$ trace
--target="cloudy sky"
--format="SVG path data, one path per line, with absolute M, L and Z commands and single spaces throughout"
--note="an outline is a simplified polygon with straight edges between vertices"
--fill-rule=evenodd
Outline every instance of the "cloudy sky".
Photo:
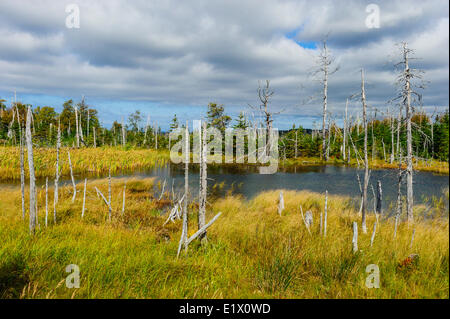
M 424 70 L 428 88 L 423 93 L 424 108 L 428 111 L 447 109 L 449 104 L 449 5 L 447 0 L 413 1 L 320 1 L 231 0 L 223 1 L 201 0 L 179 1 L 160 0 L 100 1 L 0 0 L 0 97 L 10 101 L 16 89 L 18 100 L 35 105 L 51 105 L 59 111 L 63 102 L 71 98 L 77 101 L 85 94 L 88 103 L 99 109 L 101 121 L 107 126 L 137 109 L 165 128 L 175 112 L 181 120 L 199 119 L 205 113 L 208 102 L 224 104 L 227 113 L 233 116 L 244 110 L 252 118 L 252 111 L 247 105 L 258 105 L 257 94 L 258 81 L 269 79 L 275 93 L 271 108 L 284 111 L 276 117 L 275 126 L 281 129 L 290 127 L 294 122 L 310 128 L 321 112 L 321 101 L 313 98 L 320 92 L 320 84 L 313 75 L 321 40 L 328 34 L 328 44 L 339 70 L 329 78 L 329 107 L 334 117 L 341 118 L 346 97 L 360 90 L 360 68 L 366 69 L 368 104 L 380 109 L 386 108 L 388 100 L 395 96 L 395 71 L 393 66 L 399 59 L 398 43 L 406 40 L 418 59 L 412 61 L 412 66 Z M 76 3 L 80 12 L 80 28 L 66 28 L 66 5 Z M 372 3 L 378 4 L 380 12 L 380 28 L 368 28 L 366 6 Z M 360 107 L 357 100 L 349 105 L 354 115 Z

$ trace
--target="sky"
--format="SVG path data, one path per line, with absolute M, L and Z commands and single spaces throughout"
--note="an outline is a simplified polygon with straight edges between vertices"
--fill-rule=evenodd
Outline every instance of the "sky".
M 352 0 L 329 1 L 235 0 L 222 1 L 206 0 L 174 1 L 138 0 L 128 1 L 0 0 L 0 97 L 10 102 L 16 90 L 17 100 L 37 106 L 51 106 L 60 111 L 65 100 L 79 101 L 84 94 L 88 104 L 98 109 L 101 122 L 107 126 L 137 110 L 165 129 L 175 113 L 181 122 L 204 118 L 208 102 L 224 104 L 226 113 L 235 118 L 243 110 L 251 120 L 259 114 L 250 106 L 259 107 L 257 89 L 260 81 L 270 80 L 274 94 L 269 108 L 281 114 L 275 116 L 274 127 L 285 129 L 295 124 L 311 129 L 315 120 L 319 126 L 322 107 L 321 85 L 315 71 L 322 40 L 326 37 L 337 71 L 329 77 L 328 106 L 333 118 L 339 123 L 343 115 L 346 98 L 360 91 L 360 68 L 365 70 L 367 100 L 369 105 L 380 110 L 394 107 L 387 102 L 396 96 L 396 71 L 394 66 L 401 58 L 398 43 L 406 41 L 417 59 L 411 60 L 411 67 L 423 70 L 427 88 L 422 91 L 424 111 L 431 113 L 449 108 L 449 4 L 447 0 L 356 1 Z M 371 3 L 379 7 L 379 28 L 369 28 L 365 20 L 374 12 L 365 10 Z M 79 28 L 67 28 L 66 21 L 73 22 L 73 11 L 65 12 L 68 4 L 76 4 L 79 9 Z M 360 111 L 361 103 L 356 99 L 349 102 L 350 115 Z

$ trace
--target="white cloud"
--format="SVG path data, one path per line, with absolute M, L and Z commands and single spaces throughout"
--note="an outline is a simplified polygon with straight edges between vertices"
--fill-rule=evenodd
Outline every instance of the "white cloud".
M 444 0 L 424 1 L 380 1 L 381 29 L 369 29 L 365 27 L 365 6 L 371 2 L 349 1 L 205 1 L 199 0 L 186 2 L 174 1 L 77 1 L 80 8 L 80 29 L 65 29 L 65 5 L 74 1 L 59 1 L 3 0 L 0 4 L 0 66 L 1 71 L 0 94 L 16 89 L 22 93 L 53 95 L 75 98 L 83 94 L 93 98 L 128 101 L 132 100 L 147 101 L 169 106 L 189 105 L 203 108 L 210 101 L 218 101 L 238 112 L 249 103 L 257 104 L 256 89 L 259 80 L 271 79 L 276 94 L 273 101 L 273 108 L 286 108 L 286 114 L 319 115 L 320 101 L 304 105 L 300 102 L 321 88 L 307 75 L 314 64 L 315 51 L 303 48 L 284 35 L 298 29 L 296 41 L 320 41 L 330 30 L 329 45 L 341 69 L 330 78 L 330 108 L 337 113 L 341 112 L 347 96 L 359 89 L 359 68 L 365 68 L 368 85 L 368 99 L 380 107 L 394 94 L 393 82 L 395 76 L 392 69 L 396 43 L 406 40 L 421 59 L 416 63 L 427 72 L 425 78 L 431 82 L 424 94 L 424 101 L 430 105 L 448 108 L 448 2 Z

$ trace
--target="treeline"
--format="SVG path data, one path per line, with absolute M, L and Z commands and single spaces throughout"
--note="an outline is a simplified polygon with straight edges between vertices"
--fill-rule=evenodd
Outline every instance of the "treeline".
M 33 108 L 32 134 L 34 143 L 39 146 L 55 146 L 57 137 L 57 129 L 60 124 L 62 144 L 71 147 L 91 147 L 110 146 L 137 147 L 157 149 L 167 149 L 170 145 L 168 133 L 177 127 L 184 127 L 175 114 L 170 125 L 169 132 L 161 130 L 156 122 L 150 122 L 150 117 L 144 118 L 140 111 L 130 114 L 126 120 L 114 121 L 110 128 L 102 127 L 99 122 L 97 110 L 82 100 L 76 104 L 72 99 L 65 102 L 60 114 L 52 107 L 46 106 Z M 279 145 L 280 158 L 311 157 L 318 157 L 342 159 L 361 158 L 364 133 L 360 119 L 347 119 L 346 130 L 332 122 L 328 125 L 325 143 L 326 147 L 326 154 L 322 154 L 323 137 L 320 130 L 306 130 L 294 124 L 292 129 L 280 132 Z M 424 113 L 417 113 L 412 117 L 413 129 L 413 153 L 416 158 L 427 159 L 432 158 L 444 161 L 449 161 L 449 113 L 447 109 L 445 112 L 431 116 Z M 403 118 L 387 116 L 380 118 L 375 117 L 368 121 L 368 146 L 369 156 L 373 159 L 383 159 L 389 162 L 396 160 L 401 150 L 406 150 L 406 132 Z M 28 105 L 18 102 L 7 107 L 4 100 L 0 100 L 0 143 L 4 145 L 19 145 L 21 131 L 25 126 L 25 118 Z M 223 132 L 228 127 L 245 129 L 249 127 L 261 127 L 261 123 L 253 123 L 241 112 L 235 120 L 224 113 L 224 106 L 210 102 L 206 116 L 207 123 Z

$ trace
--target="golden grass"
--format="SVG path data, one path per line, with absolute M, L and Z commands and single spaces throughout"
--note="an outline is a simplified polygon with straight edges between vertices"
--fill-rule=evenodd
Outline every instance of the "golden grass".
M 341 159 L 331 158 L 330 157 L 329 161 L 323 161 L 319 158 L 315 157 L 297 157 L 299 158 L 288 159 L 282 163 L 287 166 L 293 165 L 300 166 L 325 165 L 324 164 L 341 165 L 345 165 L 358 166 L 356 159 L 352 159 L 349 164 Z M 419 171 L 435 173 L 449 175 L 449 162 L 441 162 L 435 159 L 431 159 L 427 161 L 413 159 L 413 166 L 414 170 Z M 394 161 L 392 164 L 381 159 L 374 159 L 373 161 L 369 158 L 369 169 L 398 169 L 398 163 Z M 406 167 L 406 163 L 401 166 L 405 169 Z M 360 165 L 364 165 L 361 162 Z
M 85 148 L 78 149 L 65 147 L 60 149 L 60 167 L 62 176 L 70 176 L 68 157 L 68 151 L 70 151 L 71 158 L 74 174 L 89 174 L 89 176 L 98 176 L 107 174 L 110 166 L 112 174 L 152 168 L 152 167 L 166 164 L 169 159 L 169 152 L 166 150 L 152 150 L 136 149 L 126 150 L 119 147 Z M 0 147 L 0 180 L 16 180 L 20 179 L 20 172 L 19 151 L 19 147 Z M 37 178 L 48 177 L 54 178 L 55 174 L 56 160 L 56 148 L 34 148 L 35 172 Z M 28 171 L 27 154 L 25 151 L 25 172 L 28 177 Z
M 77 185 L 79 193 L 75 202 L 71 203 L 71 187 L 63 187 L 56 224 L 51 221 L 47 229 L 43 223 L 44 191 L 39 190 L 39 217 L 40 229 L 33 238 L 28 234 L 27 221 L 21 220 L 20 191 L 11 189 L 2 191 L 0 197 L 0 296 L 4 298 L 449 298 L 449 233 L 448 218 L 426 219 L 416 215 L 415 238 L 410 248 L 413 227 L 403 223 L 399 226 L 397 238 L 393 239 L 393 220 L 381 219 L 372 248 L 370 245 L 370 235 L 375 219 L 371 213 L 368 218 L 369 234 L 359 234 L 359 252 L 353 255 L 351 242 L 353 221 L 361 221 L 348 197 L 329 196 L 328 207 L 327 235 L 325 239 L 319 234 L 318 217 L 323 208 L 324 195 L 310 192 L 284 191 L 285 209 L 280 217 L 277 213 L 278 191 L 263 192 L 249 202 L 235 195 L 216 200 L 208 209 L 207 220 L 220 210 L 223 214 L 208 231 L 208 245 L 202 246 L 195 241 L 191 244 L 187 255 L 176 258 L 176 254 L 181 227 L 180 221 L 162 226 L 167 217 L 159 215 L 171 204 L 166 198 L 159 202 L 152 194 L 154 179 L 127 179 L 126 213 L 121 215 L 123 179 L 113 179 L 112 190 L 113 220 L 108 223 L 106 206 L 95 194 L 94 185 L 107 195 L 106 179 L 88 183 L 87 207 L 85 218 L 81 220 L 82 184 Z M 65 266 L 76 263 L 80 268 L 80 289 L 68 289 L 65 285 Z M 364 285 L 368 274 L 364 271 L 369 264 L 379 265 L 381 284 L 380 289 L 369 289 Z M 300 203 L 305 212 L 310 209 L 315 217 L 311 235 L 307 232 L 299 212 Z M 419 254 L 419 262 L 408 268 L 400 268 L 400 263 L 413 253 Z M 190 206 L 190 234 L 196 230 L 196 208 Z M 48 202 L 53 203 L 52 190 Z M 422 212 L 419 206 L 415 214 Z

